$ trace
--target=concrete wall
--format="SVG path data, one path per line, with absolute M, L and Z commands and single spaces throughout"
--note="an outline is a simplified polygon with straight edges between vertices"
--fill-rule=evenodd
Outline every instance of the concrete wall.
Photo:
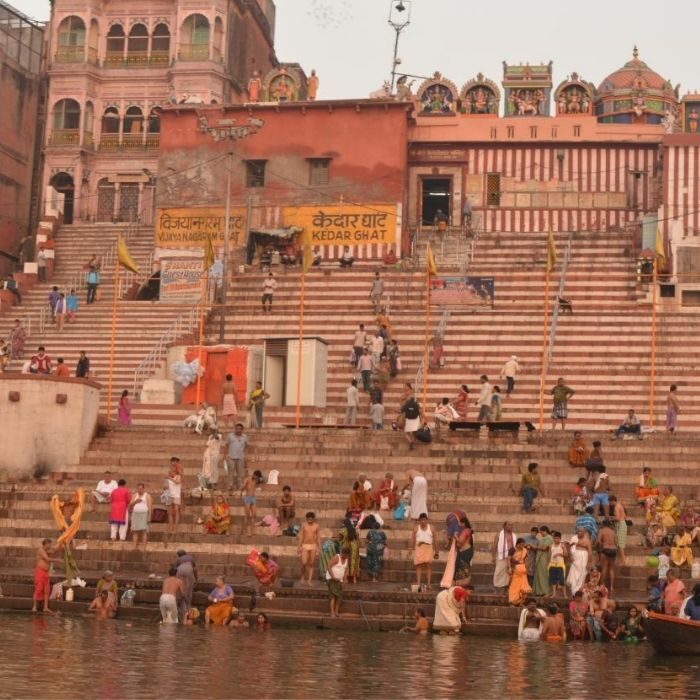
M 100 385 L 95 382 L 75 379 L 5 373 L 0 380 L 0 470 L 6 470 L 11 477 L 18 477 L 31 474 L 37 466 L 43 466 L 51 471 L 61 469 L 67 465 L 76 464 L 89 445 L 97 425 Z M 62 395 L 66 397 L 65 403 L 58 403 L 56 398 Z M 13 394 L 20 398 L 12 401 Z

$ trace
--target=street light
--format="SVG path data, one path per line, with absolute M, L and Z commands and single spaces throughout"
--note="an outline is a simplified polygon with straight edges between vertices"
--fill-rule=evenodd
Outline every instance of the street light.
M 398 57 L 398 48 L 400 33 L 410 24 L 412 0 L 391 0 L 390 5 L 390 10 L 388 22 L 395 32 L 395 40 L 391 73 L 391 94 L 394 91 L 397 67 L 402 61 Z
M 213 125 L 209 125 L 207 117 L 201 114 L 198 118 L 198 130 L 211 135 L 215 142 L 240 140 L 256 133 L 264 126 L 264 120 L 250 117 L 245 125 L 237 125 L 235 119 L 220 119 Z M 227 170 L 224 227 L 224 246 L 222 262 L 222 298 L 219 328 L 219 342 L 223 344 L 225 332 L 225 317 L 224 312 L 228 283 L 228 265 L 230 242 L 231 198 L 231 177 L 234 153 L 230 150 L 225 161 Z

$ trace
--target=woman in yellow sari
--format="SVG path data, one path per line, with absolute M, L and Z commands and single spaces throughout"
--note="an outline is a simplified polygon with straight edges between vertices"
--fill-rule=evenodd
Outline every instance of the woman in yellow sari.
M 674 495 L 672 487 L 669 486 L 664 489 L 663 496 L 660 507 L 663 525 L 667 528 L 674 527 L 679 517 L 681 512 L 679 499 Z
M 532 589 L 528 582 L 526 561 L 528 552 L 523 539 L 516 540 L 516 550 L 511 559 L 511 568 L 512 572 L 508 592 L 508 601 L 510 605 L 518 606 L 523 604 L 528 595 L 532 593 Z
M 230 527 L 230 506 L 224 499 L 222 495 L 217 496 L 211 512 L 204 524 L 206 534 L 227 534 Z
M 692 567 L 693 561 L 692 547 L 691 549 L 692 538 L 686 527 L 682 526 L 679 530 L 678 534 L 675 535 L 671 549 L 670 558 L 674 566 L 679 567 L 684 566 Z
M 568 449 L 568 457 L 569 465 L 574 468 L 584 468 L 588 454 L 588 450 L 581 433 L 582 432 L 576 431 L 572 442 Z
M 234 594 L 233 590 L 230 585 L 226 584 L 223 576 L 217 576 L 215 580 L 215 586 L 210 593 L 208 597 L 211 604 L 206 608 L 205 615 L 205 624 L 226 625 L 232 615 L 234 610 L 233 606 Z

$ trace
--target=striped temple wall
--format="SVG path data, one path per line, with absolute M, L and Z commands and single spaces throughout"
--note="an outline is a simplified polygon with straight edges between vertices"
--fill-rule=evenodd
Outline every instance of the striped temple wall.
M 700 235 L 700 139 L 694 138 L 695 144 L 686 137 L 686 143 L 669 143 L 665 145 L 664 158 L 663 198 L 664 206 L 662 217 L 664 234 L 668 237 L 673 220 L 679 220 L 684 230 L 687 235 Z M 683 136 L 674 140 L 672 136 L 668 141 L 682 140 Z
M 658 202 L 655 180 L 659 174 L 659 144 L 556 144 L 547 146 L 499 143 L 491 145 L 431 144 L 412 144 L 409 150 L 409 187 L 408 222 L 420 221 L 421 212 L 421 179 L 425 177 L 452 177 L 452 222 L 459 221 L 463 200 L 468 195 L 476 213 L 480 211 L 485 231 L 531 232 L 547 230 L 551 223 L 553 230 L 605 230 L 638 220 L 643 213 L 656 210 Z M 486 206 L 487 174 L 501 174 L 500 206 Z

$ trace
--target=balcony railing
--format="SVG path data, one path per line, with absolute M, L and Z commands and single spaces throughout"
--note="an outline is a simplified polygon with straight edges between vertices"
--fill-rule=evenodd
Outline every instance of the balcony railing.
M 82 46 L 58 46 L 54 59 L 56 63 L 81 63 L 85 62 L 86 48 L 83 44 Z
M 118 52 L 107 52 L 105 56 L 104 65 L 105 68 L 126 68 L 133 69 L 153 67 L 167 67 L 170 62 L 169 51 L 140 51 L 138 52 L 132 51 L 125 54 Z
M 204 61 L 209 60 L 209 44 L 181 44 L 179 51 L 179 60 L 186 61 Z
M 102 134 L 98 150 L 105 151 L 129 151 L 154 150 L 159 147 L 159 134 L 147 134 L 140 133 L 136 134 Z
M 54 129 L 50 136 L 49 143 L 54 146 L 77 145 L 80 143 L 80 129 Z

